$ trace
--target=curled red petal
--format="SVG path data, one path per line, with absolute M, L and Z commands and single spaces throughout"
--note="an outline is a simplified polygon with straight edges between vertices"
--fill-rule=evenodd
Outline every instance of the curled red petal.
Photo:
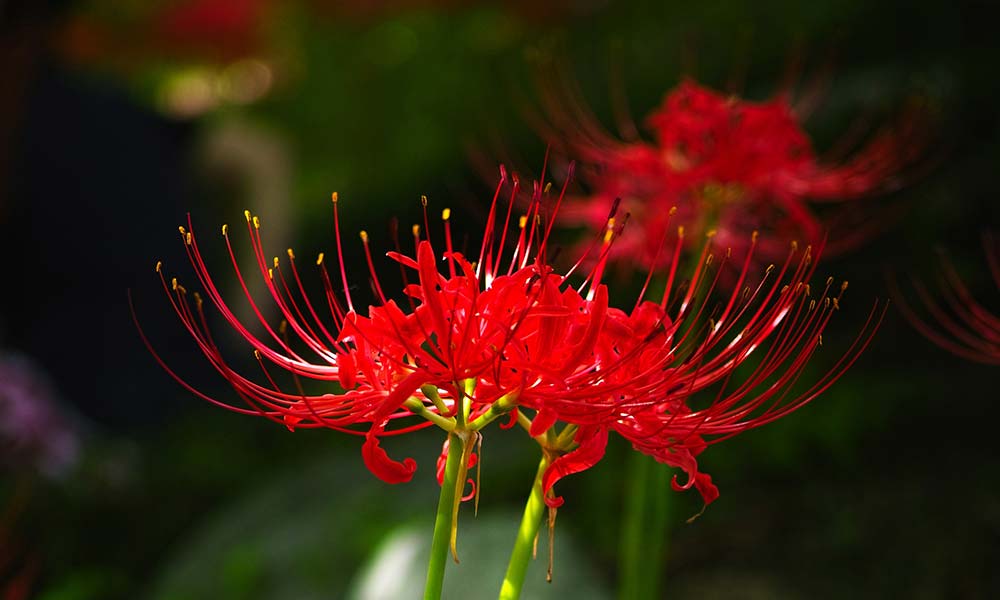
M 362 447 L 363 460 L 368 469 L 377 477 L 387 483 L 393 484 L 409 482 L 417 467 L 416 461 L 412 458 L 407 458 L 402 462 L 392 460 L 380 446 L 380 441 L 375 434 L 369 433 Z
M 518 407 L 514 407 L 510 412 L 508 421 L 505 423 L 500 423 L 499 427 L 505 430 L 510 429 L 517 423 L 518 415 Z
M 476 495 L 476 483 L 472 478 L 468 478 L 467 483 L 470 487 L 470 491 L 468 494 L 461 496 L 461 501 L 465 502 L 473 499 Z
M 443 485 L 446 467 L 447 457 L 449 446 L 449 440 L 446 438 L 442 446 L 442 450 L 437 460 L 436 469 L 436 478 L 439 485 Z M 471 491 L 460 499 L 464 502 L 470 500 L 476 496 L 476 484 L 474 480 L 470 478 L 466 481 L 471 487 Z M 473 451 L 469 456 L 467 468 L 474 468 L 478 462 L 478 455 Z
M 581 428 L 576 437 L 576 441 L 580 444 L 578 448 L 556 459 L 544 473 L 542 483 L 545 496 L 545 502 L 549 507 L 554 508 L 561 506 L 565 500 L 560 496 L 549 496 L 549 492 L 557 481 L 566 476 L 583 471 L 593 466 L 603 458 L 608 440 L 608 431 L 603 428 L 594 428 L 586 431 Z
M 705 447 L 696 447 L 694 452 L 687 448 L 674 446 L 661 452 L 651 453 L 657 461 L 683 470 L 687 476 L 687 482 L 680 483 L 676 474 L 671 480 L 671 487 L 676 491 L 685 491 L 693 487 L 700 493 L 706 506 L 718 498 L 720 494 L 717 487 L 713 483 L 710 475 L 699 472 L 695 454 Z

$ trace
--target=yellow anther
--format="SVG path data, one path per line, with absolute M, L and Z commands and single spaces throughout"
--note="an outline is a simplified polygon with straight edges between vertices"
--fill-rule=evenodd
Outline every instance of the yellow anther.
M 317 257 L 316 264 L 317 266 L 322 265 L 324 257 L 324 253 L 320 252 Z
M 683 238 L 685 234 L 685 230 L 684 226 L 679 226 L 677 230 L 679 238 Z
M 268 268 L 268 275 L 269 279 L 273 280 L 273 269 Z
M 726 253 L 726 257 L 727 259 L 731 257 L 732 253 L 732 249 L 731 247 L 727 247 Z
M 522 215 L 519 219 L 518 224 L 519 229 L 524 229 L 526 226 L 527 221 L 527 217 L 526 215 Z
M 826 285 L 829 286 L 833 284 L 834 278 L 831 276 L 827 278 Z
M 273 266 L 274 268 L 278 268 L 279 266 L 279 259 L 276 255 L 273 259 Z
M 846 279 L 841 285 L 841 291 L 846 291 L 846 290 L 848 287 L 848 282 Z
M 446 208 L 442 210 L 442 220 L 444 221 L 448 221 L 451 213 L 450 208 Z
M 251 220 L 251 214 L 249 210 L 245 210 L 244 212 L 246 220 L 249 223 Z
M 255 215 L 254 217 L 253 215 L 253 224 L 255 229 L 259 229 L 260 227 L 260 221 L 259 217 Z
M 155 268 L 155 272 L 160 273 L 161 271 L 162 265 L 162 261 L 157 261 Z
M 805 295 L 810 296 L 811 294 L 811 287 L 809 284 L 805 284 L 804 288 L 805 290 Z
M 788 285 L 784 285 L 782 288 L 780 293 L 783 294 L 787 292 L 789 288 L 789 286 Z
M 282 320 L 279 325 L 279 333 L 283 335 L 285 334 L 287 330 L 288 324 L 286 320 Z
M 798 247 L 798 242 L 793 240 L 790 245 L 792 251 L 797 251 Z
M 716 236 L 717 232 L 717 230 L 713 229 L 709 230 L 706 234 L 706 238 L 710 239 Z
M 222 233 L 223 236 L 227 236 L 228 232 L 228 226 L 227 224 L 223 224 L 221 229 Z
M 705 265 L 709 266 L 713 263 L 714 256 L 713 254 L 709 254 L 706 259 Z
M 426 195 L 421 195 L 421 202 L 422 206 L 426 207 L 428 204 L 428 199 Z
M 187 234 L 186 230 L 183 226 L 179 226 L 178 229 L 181 235 L 184 236 Z
M 192 241 L 192 234 L 188 231 L 185 236 L 185 241 L 186 245 L 191 245 Z
M 823 341 L 822 334 L 821 334 L 819 335 L 818 336 L 818 345 L 821 346 L 823 345 Z
M 752 243 L 756 243 L 758 239 L 759 233 L 759 231 L 755 230 L 752 233 L 751 239 Z
M 176 277 L 174 277 L 171 282 L 171 286 L 173 290 L 176 290 L 178 286 L 178 282 Z
M 295 258 L 294 252 L 293 252 L 292 248 L 287 248 L 286 252 L 290 260 L 294 260 Z
M 194 292 L 193 294 L 196 305 L 196 308 L 200 311 L 202 307 L 203 302 L 201 296 L 198 292 Z
M 673 216 L 674 215 L 676 214 L 677 210 L 678 210 L 676 206 L 673 206 L 669 211 L 669 215 Z
M 552 187 L 552 183 L 550 182 L 549 182 L 544 186 L 543 193 L 549 193 Z
M 186 295 L 188 293 L 187 292 L 186 288 L 182 285 L 178 284 L 177 289 L 182 295 Z
M 815 308 L 816 304 L 816 301 L 814 300 L 810 300 L 809 309 L 811 311 Z
M 769 264 L 765 271 L 765 275 L 770 275 L 770 273 L 777 267 L 773 264 Z
M 331 197 L 332 202 L 336 204 L 337 202 L 338 204 L 339 196 L 338 192 L 332 192 Z
M 420 225 L 416 224 L 414 224 L 411 229 L 412 231 L 412 235 L 417 238 L 420 234 Z
M 839 299 L 835 297 L 831 299 L 833 304 L 834 309 L 840 310 L 839 309 Z
M 604 243 L 610 243 L 614 235 L 614 229 L 609 227 L 606 231 L 603 239 Z
M 254 355 L 257 360 L 261 360 L 262 358 L 260 353 L 256 348 L 253 352 Z
M 365 230 L 361 230 L 359 234 L 361 239 L 364 244 L 368 244 L 368 235 L 366 231 Z

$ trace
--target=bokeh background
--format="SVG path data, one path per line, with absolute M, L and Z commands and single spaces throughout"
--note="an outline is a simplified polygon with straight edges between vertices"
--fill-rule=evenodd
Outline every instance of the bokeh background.
M 540 166 L 546 147 L 525 116 L 538 101 L 538 79 L 554 65 L 578 84 L 596 114 L 610 126 L 614 91 L 625 89 L 632 113 L 641 119 L 683 75 L 757 99 L 767 98 L 796 63 L 804 75 L 828 78 L 822 100 L 806 125 L 822 150 L 858 119 L 885 120 L 910 102 L 922 105 L 930 138 L 925 169 L 884 201 L 905 209 L 876 241 L 821 270 L 851 280 L 851 291 L 825 345 L 844 349 L 874 297 L 887 297 L 886 272 L 932 280 L 942 246 L 986 305 L 998 308 L 1000 296 L 986 273 L 979 234 L 1000 227 L 998 203 L 1000 56 L 986 2 L 896 1 L 612 3 L 600 0 L 529 2 L 270 0 L 7 0 L 0 3 L 0 257 L 0 385 L 10 407 L 0 424 L 0 581 L 20 582 L 31 598 L 370 598 L 387 573 L 419 583 L 436 495 L 432 466 L 442 440 L 428 430 L 390 444 L 394 456 L 410 452 L 422 465 L 412 484 L 388 487 L 362 467 L 358 440 L 324 431 L 289 432 L 266 421 L 220 411 L 184 392 L 158 367 L 141 344 L 129 313 L 128 289 L 147 332 L 175 368 L 206 391 L 227 394 L 169 311 L 152 266 L 160 259 L 170 273 L 189 274 L 176 230 L 190 212 L 220 267 L 226 259 L 221 239 L 206 234 L 250 208 L 263 219 L 266 245 L 278 255 L 289 245 L 305 256 L 334 250 L 329 192 L 339 191 L 349 259 L 363 273 L 354 233 L 364 227 L 384 247 L 391 217 L 410 224 L 425 193 L 435 210 L 450 205 L 458 231 L 477 235 L 499 160 L 529 171 Z M 999 368 L 962 361 L 927 342 L 892 310 L 869 353 L 820 400 L 785 420 L 712 448 L 701 461 L 724 494 L 694 525 L 683 522 L 700 507 L 692 493 L 671 504 L 668 558 L 662 569 L 670 598 L 988 598 L 1000 593 L 1000 454 L 996 438 Z M 614 598 L 625 445 L 619 444 L 598 467 L 559 483 L 568 503 L 559 512 L 555 585 L 545 588 L 543 563 L 529 574 L 539 585 L 527 597 Z M 485 443 L 481 518 L 463 512 L 458 543 L 467 556 L 447 577 L 474 597 L 494 596 L 536 457 L 524 437 L 497 431 Z M 837 357 L 833 352 L 816 360 L 816 374 Z

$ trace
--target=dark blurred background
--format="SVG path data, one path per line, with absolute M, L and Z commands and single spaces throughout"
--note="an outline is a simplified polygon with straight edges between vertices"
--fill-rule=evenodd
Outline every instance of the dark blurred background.
M 878 240 L 820 270 L 852 281 L 847 303 L 824 343 L 845 349 L 875 297 L 887 297 L 885 272 L 933 279 L 941 246 L 986 305 L 998 309 L 1000 295 L 987 274 L 979 234 L 1000 225 L 998 202 L 1000 55 L 987 2 L 790 2 L 611 3 L 599 0 L 528 2 L 269 0 L 0 0 L 0 245 L 4 259 L 0 313 L 1 375 L 41 407 L 6 416 L 17 436 L 0 481 L 0 583 L 21 573 L 31 596 L 51 600 L 94 598 L 370 598 L 358 573 L 407 526 L 427 538 L 434 505 L 433 461 L 442 441 L 429 430 L 391 443 L 393 455 L 415 455 L 421 465 L 413 484 L 384 486 L 362 468 L 358 440 L 326 431 L 295 432 L 216 409 L 175 385 L 143 347 L 129 313 L 129 289 L 143 328 L 175 369 L 210 394 L 227 397 L 225 382 L 213 376 L 164 300 L 154 264 L 191 281 L 176 227 L 191 213 L 212 265 L 227 266 L 219 224 L 241 224 L 244 207 L 262 216 L 266 251 L 281 254 L 288 245 L 307 257 L 334 250 L 329 193 L 339 191 L 349 259 L 362 287 L 364 269 L 354 232 L 366 227 L 377 247 L 387 247 L 389 218 L 412 223 L 425 193 L 435 209 L 451 206 L 458 231 L 476 242 L 497 161 L 529 169 L 541 164 L 546 147 L 524 116 L 537 97 L 538 65 L 558 61 L 609 127 L 615 84 L 627 91 L 630 110 L 639 120 L 686 74 L 721 90 L 735 82 L 749 99 L 767 98 L 794 64 L 830 79 L 822 101 L 806 123 L 819 149 L 828 148 L 861 115 L 884 121 L 909 102 L 920 102 L 932 137 L 926 168 L 885 201 L 906 208 Z M 955 358 L 924 339 L 891 310 L 873 346 L 823 398 L 783 421 L 712 448 L 700 462 L 720 486 L 723 496 L 693 525 L 683 523 L 700 505 L 689 493 L 672 506 L 668 561 L 662 567 L 670 598 L 988 598 L 1000 593 L 1000 451 L 995 440 L 1000 369 Z M 565 480 L 557 534 L 570 548 L 557 555 L 556 583 L 582 598 L 613 597 L 625 445 L 621 444 L 596 468 Z M 499 575 L 509 548 L 505 540 L 490 554 L 493 524 L 509 539 L 535 460 L 526 441 L 499 431 L 485 444 L 481 533 L 464 511 L 460 539 Z M 498 587 L 472 560 L 449 570 L 449 578 L 470 577 L 490 598 Z M 235 339 L 222 338 L 236 356 L 246 352 Z M 836 359 L 819 356 L 815 374 Z

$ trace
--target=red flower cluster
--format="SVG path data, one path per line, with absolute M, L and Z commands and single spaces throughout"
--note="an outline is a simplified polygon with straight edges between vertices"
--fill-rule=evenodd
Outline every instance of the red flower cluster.
M 941 272 L 942 276 L 941 299 L 936 299 L 920 281 L 914 280 L 913 286 L 927 316 L 923 316 L 907 302 L 897 288 L 895 295 L 903 314 L 920 333 L 944 349 L 965 359 L 988 364 L 1000 365 L 1000 315 L 994 314 L 975 299 L 950 262 L 943 258 Z M 985 234 L 983 240 L 989 271 L 996 286 L 1000 291 L 1000 241 L 989 234 Z
M 832 241 L 825 251 L 841 251 L 857 245 L 879 228 L 851 216 L 845 209 L 822 219 L 814 204 L 851 200 L 897 187 L 900 171 L 918 159 L 923 149 L 912 119 L 903 121 L 901 131 L 882 130 L 852 156 L 833 165 L 820 160 L 787 98 L 782 94 L 760 103 L 722 95 L 687 79 L 665 96 L 663 103 L 645 121 L 655 140 L 622 142 L 605 132 L 581 109 L 565 110 L 567 100 L 549 88 L 546 100 L 555 131 L 549 133 L 554 143 L 591 166 L 586 177 L 592 193 L 567 202 L 566 219 L 590 226 L 600 225 L 608 203 L 618 197 L 641 224 L 615 246 L 612 258 L 651 260 L 667 228 L 667 211 L 676 206 L 679 218 L 695 233 L 716 230 L 719 244 L 746 251 L 749 231 L 764 232 L 760 255 L 773 259 L 782 255 L 785 240 L 796 239 L 818 243 L 828 231 Z
M 816 268 L 811 251 L 792 247 L 782 264 L 768 268 L 759 282 L 749 282 L 758 235 L 752 235 L 736 276 L 736 291 L 718 305 L 709 299 L 721 273 L 730 268 L 730 252 L 715 253 L 709 238 L 687 283 L 678 285 L 677 266 L 685 238 L 681 228 L 671 247 L 663 246 L 671 265 L 655 287 L 651 273 L 630 311 L 612 307 L 601 275 L 624 224 L 607 214 L 601 235 L 568 272 L 558 274 L 549 262 L 548 240 L 566 188 L 554 199 L 536 182 L 528 212 L 518 219 L 512 214 L 520 183 L 502 171 L 476 261 L 452 249 L 448 209 L 443 212 L 445 250 L 435 249 L 414 225 L 415 254 L 387 253 L 404 270 L 404 306 L 384 294 L 362 231 L 371 282 L 379 303 L 361 316 L 353 306 L 341 249 L 336 194 L 333 202 L 341 289 L 337 292 L 319 256 L 326 303 L 332 318 L 325 323 L 304 292 L 291 249 L 286 268 L 278 258 L 268 261 L 261 246 L 258 219 L 247 213 L 247 226 L 257 267 L 284 321 L 280 328 L 271 327 L 253 299 L 249 298 L 265 335 L 256 335 L 231 312 L 207 269 L 190 223 L 180 229 L 190 260 L 209 301 L 254 349 L 262 370 L 262 384 L 230 368 L 210 333 L 200 294 L 190 303 L 184 285 L 160 275 L 174 309 L 205 355 L 245 402 L 241 407 L 216 400 L 177 379 L 197 395 L 238 412 L 261 415 L 290 427 L 324 427 L 364 435 L 363 457 L 370 471 L 389 483 L 408 482 L 416 467 L 414 459 L 392 460 L 379 445 L 382 437 L 433 425 L 481 442 L 480 429 L 503 416 L 507 426 L 521 425 L 553 460 L 543 478 L 549 506 L 563 502 L 550 491 L 559 478 L 591 467 L 603 456 L 609 432 L 618 432 L 638 450 L 686 472 L 686 482 L 673 481 L 676 489 L 698 488 L 707 504 L 719 495 L 709 476 L 698 471 L 696 457 L 709 444 L 782 417 L 818 396 L 849 367 L 868 344 L 879 320 L 875 310 L 855 343 L 823 378 L 798 390 L 794 385 L 814 352 L 847 284 L 834 288 L 831 278 L 815 296 L 808 283 Z M 276 368 L 295 376 L 295 389 L 286 392 L 270 372 Z M 330 385 L 328 393 L 309 394 L 299 381 L 302 377 Z M 570 277 L 583 263 L 596 265 L 573 286 Z M 244 280 L 224 226 L 223 233 L 239 282 Z M 477 462 L 466 442 L 462 474 Z M 510 180 L 510 198 L 504 210 L 498 198 Z

